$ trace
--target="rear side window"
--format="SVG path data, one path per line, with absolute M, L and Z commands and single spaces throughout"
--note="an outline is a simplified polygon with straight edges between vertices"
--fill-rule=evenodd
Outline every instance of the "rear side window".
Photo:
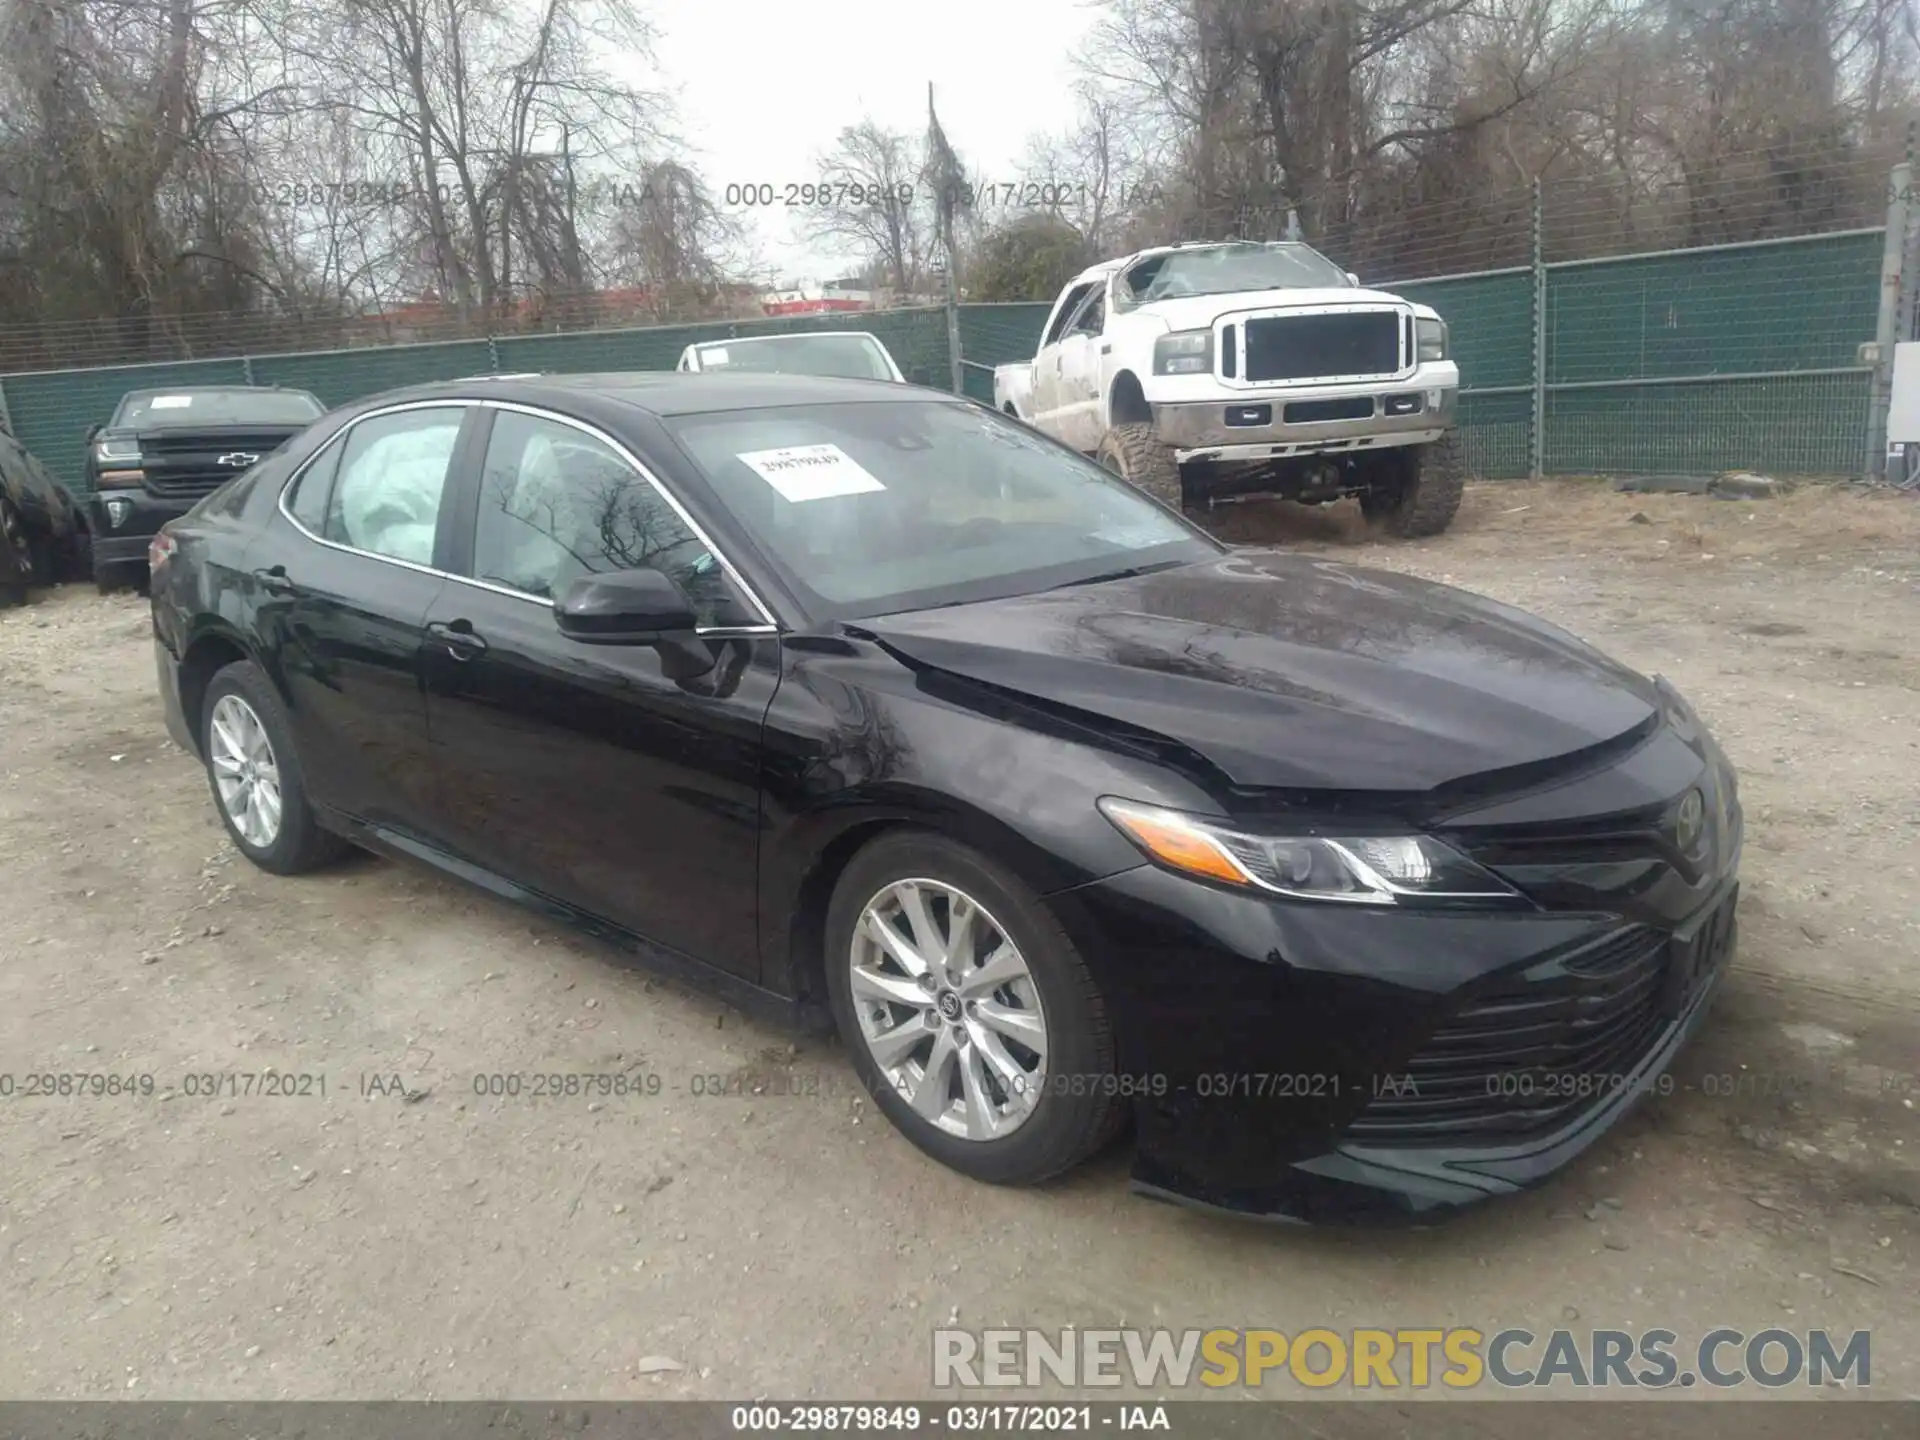
M 332 486 L 344 446 L 342 441 L 336 440 L 301 474 L 287 500 L 287 508 L 297 522 L 314 536 L 321 535 L 324 528 Z
M 444 484 L 465 415 L 464 407 L 447 406 L 409 410 L 374 417 L 355 424 L 347 435 L 329 501 L 323 538 L 349 547 L 421 565 L 431 565 Z

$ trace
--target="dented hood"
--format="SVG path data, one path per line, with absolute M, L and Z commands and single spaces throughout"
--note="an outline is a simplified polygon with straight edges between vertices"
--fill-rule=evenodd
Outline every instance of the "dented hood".
M 1645 724 L 1660 704 L 1652 683 L 1545 621 L 1484 597 L 1402 575 L 1280 552 L 1243 551 L 1217 561 L 1108 582 L 863 621 L 863 628 L 909 661 L 1156 733 L 1190 748 L 1240 786 L 1418 792 L 1476 775 L 1573 756 Z

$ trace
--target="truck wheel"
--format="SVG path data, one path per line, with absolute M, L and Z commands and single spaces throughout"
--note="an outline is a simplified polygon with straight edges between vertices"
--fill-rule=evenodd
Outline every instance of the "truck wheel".
M 1180 472 L 1173 449 L 1158 440 L 1150 423 L 1136 422 L 1115 425 L 1104 434 L 1095 456 L 1104 467 L 1178 513 L 1184 513 L 1184 498 Z
M 1465 481 L 1464 454 L 1458 431 L 1451 431 L 1407 456 L 1398 476 L 1376 480 L 1360 498 L 1363 513 L 1393 534 L 1406 538 L 1421 538 L 1440 534 L 1449 527 L 1460 505 Z

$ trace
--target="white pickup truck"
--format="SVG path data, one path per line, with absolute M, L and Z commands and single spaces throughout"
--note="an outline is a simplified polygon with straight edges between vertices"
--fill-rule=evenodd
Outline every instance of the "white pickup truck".
M 1355 495 L 1368 515 L 1402 536 L 1435 535 L 1452 523 L 1465 476 L 1455 423 L 1459 370 L 1449 355 L 1447 326 L 1431 308 L 1371 289 L 1303 243 L 1233 243 L 1166 246 L 1095 265 L 1070 281 L 1051 310 L 1034 360 L 995 368 L 995 406 L 1090 456 L 1169 505 L 1192 510 L 1224 496 L 1269 493 L 1313 504 Z

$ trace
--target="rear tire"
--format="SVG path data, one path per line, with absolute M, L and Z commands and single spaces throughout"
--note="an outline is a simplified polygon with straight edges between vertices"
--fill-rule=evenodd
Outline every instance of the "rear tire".
M 1390 533 L 1405 538 L 1424 538 L 1442 533 L 1450 526 L 1460 505 L 1465 483 L 1464 448 L 1457 430 L 1450 430 L 1438 440 L 1421 447 L 1406 457 L 1399 476 L 1383 481 L 1377 480 L 1361 497 L 1362 512 Z
M 266 675 L 253 662 L 242 660 L 225 665 L 208 683 L 197 722 L 210 789 L 220 818 L 234 844 L 254 865 L 277 875 L 295 875 L 329 863 L 351 848 L 348 841 L 319 827 L 305 793 L 304 776 L 282 705 Z M 271 776 L 271 831 L 247 823 L 261 797 L 258 783 L 246 800 L 222 792 L 243 774 L 257 783 Z
M 838 882 L 825 925 L 826 972 L 833 1015 L 861 1082 L 880 1109 L 911 1143 L 936 1160 L 976 1180 L 1001 1185 L 1035 1185 L 1079 1165 L 1119 1134 L 1129 1112 L 1117 1081 L 1115 1048 L 1106 1008 L 1092 975 L 1058 921 L 1018 877 L 966 846 L 932 833 L 900 831 L 881 836 L 856 856 Z M 934 955 L 921 985 L 893 951 L 870 938 L 887 915 L 914 954 L 934 954 L 897 905 L 903 887 L 921 896 L 931 940 L 951 948 L 951 958 Z M 966 945 L 952 945 L 954 915 L 970 909 Z M 1020 1065 L 1023 1075 L 1002 1084 L 1008 1061 Z M 995 956 L 994 974 L 973 985 Z M 993 1117 L 976 1131 L 975 1113 Z
M 1179 466 L 1173 449 L 1159 440 L 1150 422 L 1132 422 L 1113 426 L 1104 435 L 1096 452 L 1096 459 L 1106 468 L 1177 513 L 1185 514 L 1185 499 Z

